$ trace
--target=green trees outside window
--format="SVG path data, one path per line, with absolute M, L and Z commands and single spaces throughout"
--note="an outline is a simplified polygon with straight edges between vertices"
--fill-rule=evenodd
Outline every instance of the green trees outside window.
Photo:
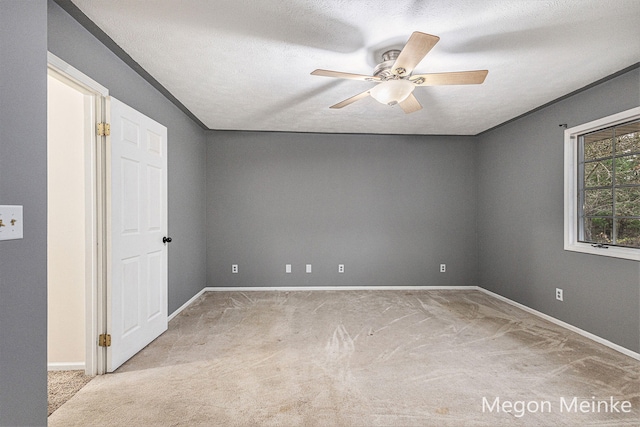
M 580 241 L 597 244 L 613 245 L 640 248 L 640 120 L 603 129 L 589 134 L 580 135 L 578 148 L 579 158 L 579 225 Z

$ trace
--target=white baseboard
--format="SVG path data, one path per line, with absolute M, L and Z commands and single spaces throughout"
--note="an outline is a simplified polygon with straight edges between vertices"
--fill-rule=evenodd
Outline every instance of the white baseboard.
M 85 370 L 85 362 L 70 362 L 68 363 L 48 363 L 48 371 L 58 371 L 79 370 Z
M 207 291 L 208 288 L 203 288 L 203 289 L 190 299 L 168 316 L 168 321 L 170 321 L 179 314 L 190 305 L 198 298 Z
M 323 286 L 319 287 L 205 287 L 197 294 L 169 316 L 169 320 L 173 319 L 177 315 L 205 292 L 234 292 L 271 291 L 338 291 L 342 290 L 346 291 L 361 290 L 477 290 L 502 301 L 519 308 L 525 311 L 585 337 L 589 339 L 635 359 L 640 360 L 640 354 L 586 331 L 560 320 L 478 286 Z
M 316 287 L 207 287 L 203 289 L 208 292 L 234 292 L 271 291 L 336 291 L 381 290 L 478 290 L 478 286 L 320 286 Z
M 478 287 L 480 291 L 495 298 L 505 302 L 553 323 L 585 337 L 635 359 L 640 360 L 640 354 L 598 336 L 553 317 L 543 313 L 505 297 L 485 289 Z

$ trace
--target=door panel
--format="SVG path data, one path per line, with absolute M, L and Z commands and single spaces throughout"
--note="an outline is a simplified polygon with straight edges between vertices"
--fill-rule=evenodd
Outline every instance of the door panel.
M 161 240 L 167 233 L 167 131 L 165 127 L 111 97 L 108 101 L 110 114 L 111 134 L 107 151 L 110 170 L 108 181 L 108 203 L 111 220 L 108 232 L 110 254 L 109 261 L 107 326 L 112 339 L 111 346 L 107 348 L 107 372 L 113 371 L 167 329 L 167 247 Z

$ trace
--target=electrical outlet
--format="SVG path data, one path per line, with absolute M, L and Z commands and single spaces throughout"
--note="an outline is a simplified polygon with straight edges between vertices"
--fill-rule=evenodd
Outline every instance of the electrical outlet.
M 559 288 L 556 288 L 556 299 L 560 301 L 563 301 L 563 289 Z
M 291 273 L 292 272 L 292 268 L 291 264 L 286 264 L 285 268 L 285 272 L 287 273 Z
M 441 273 L 445 273 L 446 271 L 446 264 L 440 264 L 440 271 Z
M 344 273 L 344 266 L 345 268 L 344 264 L 339 264 L 338 267 L 338 273 Z
M 232 265 L 232 273 L 238 273 L 238 266 L 239 265 L 236 264 Z
M 310 264 L 306 264 L 306 273 L 311 273 L 312 271 L 312 265 Z

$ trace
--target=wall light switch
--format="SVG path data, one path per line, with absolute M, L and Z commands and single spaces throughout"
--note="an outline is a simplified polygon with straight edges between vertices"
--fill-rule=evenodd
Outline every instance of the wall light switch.
M 306 273 L 311 273 L 312 271 L 312 265 L 310 264 L 306 264 Z
M 0 240 L 6 240 L 23 239 L 23 206 L 13 205 L 0 205 Z
M 287 273 L 291 273 L 292 272 L 292 268 L 291 264 L 286 264 L 285 268 L 285 272 Z

